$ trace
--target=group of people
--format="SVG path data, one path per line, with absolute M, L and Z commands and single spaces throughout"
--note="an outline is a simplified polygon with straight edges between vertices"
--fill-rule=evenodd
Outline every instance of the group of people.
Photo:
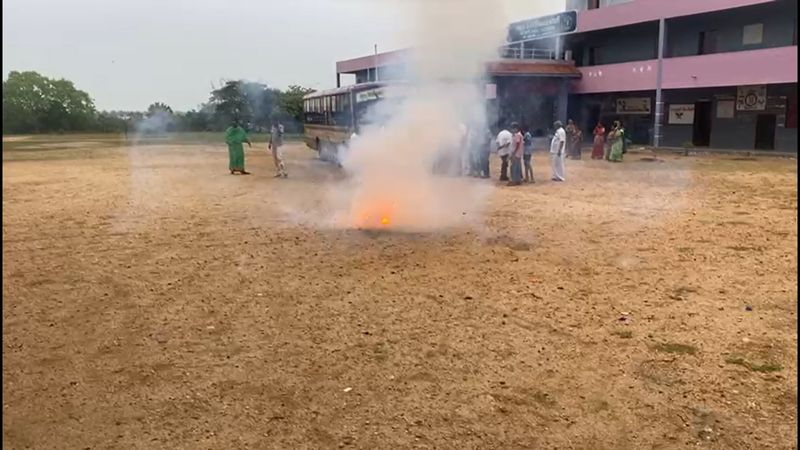
M 249 175 L 250 173 L 245 170 L 243 144 L 247 143 L 249 147 L 252 147 L 252 143 L 244 129 L 236 119 L 232 124 L 225 132 L 225 141 L 228 147 L 229 157 L 229 169 L 231 174 Z M 283 154 L 282 150 L 284 134 L 284 128 L 282 124 L 278 123 L 272 125 L 268 144 L 268 148 L 271 152 L 276 170 L 275 178 L 287 178 L 288 176 L 283 159 Z
M 489 178 L 489 155 L 495 149 L 501 161 L 499 180 L 514 186 L 535 182 L 532 169 L 533 137 L 528 129 L 523 135 L 520 125 L 514 121 L 509 128 L 501 130 L 496 137 L 487 129 L 481 133 L 462 126 L 460 148 L 467 150 L 462 165 L 463 173 L 474 177 Z M 581 159 L 582 132 L 575 124 L 573 120 L 568 120 L 566 129 L 560 121 L 554 122 L 554 131 L 550 144 L 550 150 L 552 181 L 565 182 L 564 160 L 568 156 L 573 159 Z M 626 137 L 625 130 L 620 121 L 616 120 L 608 134 L 602 123 L 598 122 L 593 131 L 592 159 L 602 159 L 612 162 L 621 162 L 626 149 Z M 230 173 L 246 175 L 251 174 L 245 170 L 243 143 L 252 148 L 252 143 L 243 127 L 236 120 L 225 132 L 225 140 L 228 147 Z M 283 158 L 284 127 L 279 122 L 271 126 L 268 148 L 271 152 L 276 171 L 275 178 L 288 177 Z M 352 140 L 357 139 L 357 134 L 353 133 Z
M 532 167 L 533 137 L 529 130 L 523 134 L 518 123 L 514 122 L 510 125 L 510 129 L 504 129 L 499 132 L 496 139 L 497 153 L 501 160 L 500 175 L 500 181 L 507 181 L 509 186 L 516 186 L 526 183 L 535 183 Z M 554 126 L 555 131 L 551 140 L 550 150 L 552 181 L 565 182 L 564 160 L 568 152 L 573 150 L 568 135 L 561 121 L 555 121 Z
M 593 131 L 594 137 L 591 158 L 605 160 L 612 162 L 622 162 L 623 156 L 627 151 L 627 138 L 625 130 L 620 121 L 617 120 L 613 122 L 612 129 L 606 134 L 605 128 L 601 122 L 598 122 Z
M 509 128 L 501 130 L 495 139 L 495 147 L 501 163 L 499 181 L 505 181 L 511 186 L 535 182 L 532 169 L 533 137 L 529 130 L 523 133 L 518 123 L 514 122 Z M 570 118 L 565 128 L 560 120 L 554 123 L 554 132 L 550 142 L 549 152 L 551 161 L 552 181 L 565 182 L 565 158 L 580 160 L 583 136 L 579 127 Z M 612 162 L 621 162 L 627 150 L 627 136 L 623 126 L 619 120 L 615 120 L 611 130 L 607 133 L 602 123 L 598 122 L 593 132 L 592 159 L 602 159 Z M 488 177 L 488 152 L 474 172 L 484 177 Z

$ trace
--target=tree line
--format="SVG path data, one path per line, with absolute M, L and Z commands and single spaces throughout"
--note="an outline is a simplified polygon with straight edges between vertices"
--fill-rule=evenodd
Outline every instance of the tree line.
M 3 134 L 59 133 L 72 132 L 160 133 L 178 131 L 223 131 L 234 118 L 252 131 L 265 131 L 275 122 L 282 122 L 287 132 L 301 132 L 303 120 L 303 96 L 314 90 L 295 85 L 283 90 L 272 88 L 264 84 L 243 80 L 226 81 L 221 87 L 211 90 L 209 100 L 197 108 L 184 112 L 177 112 L 163 102 L 153 102 L 146 111 L 98 111 L 91 97 L 87 92 L 77 89 L 71 81 L 63 79 L 52 79 L 32 71 L 12 71 L 3 82 Z

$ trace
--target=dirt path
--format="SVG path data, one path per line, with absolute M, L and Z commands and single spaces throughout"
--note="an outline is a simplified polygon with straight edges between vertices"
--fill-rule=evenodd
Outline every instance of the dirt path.
M 796 161 L 666 157 L 662 162 L 637 161 L 636 154 L 620 166 L 596 161 L 568 162 L 568 182 L 494 189 L 484 227 L 441 234 L 393 234 L 319 229 L 302 224 L 297 216 L 325 208 L 325 194 L 341 182 L 341 175 L 298 145 L 288 149 L 290 179 L 274 180 L 265 152 L 248 153 L 249 177 L 226 175 L 226 155 L 215 147 L 186 145 L 129 150 L 100 149 L 101 158 L 3 162 L 3 443 L 11 448 L 482 448 L 635 449 L 646 448 L 796 448 L 797 240 Z M 547 161 L 537 156 L 536 177 L 547 180 Z

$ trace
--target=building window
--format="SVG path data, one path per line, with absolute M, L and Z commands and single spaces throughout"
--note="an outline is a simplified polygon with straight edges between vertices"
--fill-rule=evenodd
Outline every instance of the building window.
M 587 3 L 587 9 L 598 9 L 599 7 L 599 0 L 588 0 Z
M 742 45 L 754 45 L 761 44 L 763 40 L 763 23 L 758 23 L 756 24 L 747 25 L 743 27 L 743 36 Z
M 699 33 L 698 51 L 698 55 L 711 54 L 717 52 L 717 44 L 718 30 L 710 30 L 708 31 L 704 31 Z
M 590 47 L 588 50 L 588 61 L 587 65 L 591 66 L 601 64 L 601 56 L 602 52 L 600 47 Z

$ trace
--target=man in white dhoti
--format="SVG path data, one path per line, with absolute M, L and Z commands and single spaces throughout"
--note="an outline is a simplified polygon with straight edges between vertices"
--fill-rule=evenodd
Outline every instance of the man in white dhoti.
M 559 120 L 554 123 L 555 132 L 551 141 L 550 151 L 552 174 L 552 180 L 561 182 L 565 181 L 564 172 L 565 147 L 566 141 L 566 132 L 563 125 Z

